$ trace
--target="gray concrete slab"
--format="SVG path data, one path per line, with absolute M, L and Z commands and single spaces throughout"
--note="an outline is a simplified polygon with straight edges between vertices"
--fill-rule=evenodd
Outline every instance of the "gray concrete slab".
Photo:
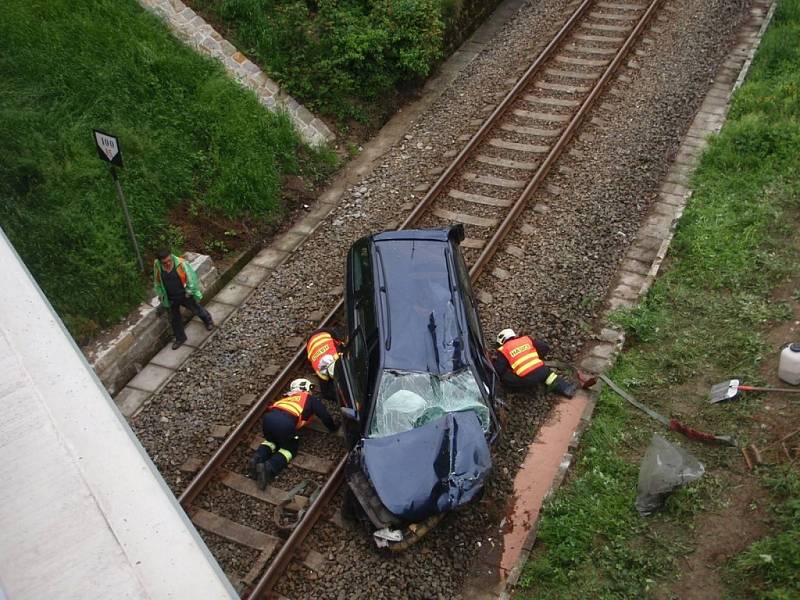
M 252 264 L 266 268 L 275 268 L 288 258 L 289 253 L 284 251 L 280 251 L 274 248 L 270 247 L 262 250 L 251 260 L 250 264 Z
M 129 387 L 125 387 L 115 396 L 114 400 L 121 413 L 127 418 L 132 417 L 147 400 L 151 395 L 151 393 Z
M 153 393 L 172 376 L 173 370 L 153 364 L 149 364 L 141 371 L 129 382 L 127 387 L 131 387 Z
M 237 308 L 229 304 L 222 303 L 215 301 L 211 301 L 204 307 L 209 311 L 216 326 L 220 326 L 235 310 Z
M 198 318 L 193 318 L 186 326 L 185 330 L 187 337 L 187 345 L 198 347 L 213 333 L 206 330 L 204 324 Z
M 220 302 L 234 306 L 238 306 L 241 305 L 254 289 L 253 286 L 248 286 L 234 281 L 225 286 L 214 298 L 215 302 Z
M 299 231 L 290 230 L 285 233 L 274 240 L 271 247 L 287 252 L 292 252 L 304 242 L 306 238 L 306 234 Z
M 306 236 L 312 233 L 317 228 L 324 217 L 312 217 L 307 215 L 294 225 L 291 231 Z
M 194 352 L 195 348 L 186 344 L 175 350 L 172 349 L 172 341 L 149 361 L 153 364 L 173 370 L 177 370 L 190 355 Z
M 267 277 L 269 270 L 253 263 L 249 263 L 234 277 L 233 282 L 241 284 L 251 287 L 256 287 Z

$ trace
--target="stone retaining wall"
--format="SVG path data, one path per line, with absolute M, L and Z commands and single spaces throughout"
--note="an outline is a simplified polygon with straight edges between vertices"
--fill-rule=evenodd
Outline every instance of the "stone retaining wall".
M 88 361 L 103 384 L 112 396 L 129 380 L 140 371 L 172 335 L 167 311 L 160 308 L 157 296 L 148 303 L 142 303 L 129 317 L 129 324 L 110 342 L 98 343 L 84 350 Z M 197 273 L 201 290 L 205 294 L 214 287 L 219 279 L 219 274 L 210 256 L 186 253 L 185 257 Z
M 239 51 L 200 16 L 180 0 L 139 0 L 140 4 L 146 9 L 156 14 L 166 22 L 178 38 L 198 51 L 211 56 L 221 62 L 237 82 L 255 92 L 262 104 L 272 111 L 282 108 L 288 112 L 296 128 L 305 141 L 312 145 L 316 146 L 334 139 L 334 135 L 325 123 L 287 94 L 256 65 Z

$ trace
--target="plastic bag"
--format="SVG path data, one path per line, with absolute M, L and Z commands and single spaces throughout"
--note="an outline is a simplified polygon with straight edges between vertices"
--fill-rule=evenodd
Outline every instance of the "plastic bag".
M 657 434 L 654 434 L 649 447 L 640 466 L 636 504 L 637 510 L 641 516 L 649 516 L 662 507 L 668 495 L 680 487 L 698 479 L 704 474 L 705 468 L 695 457 L 685 450 L 669 442 Z

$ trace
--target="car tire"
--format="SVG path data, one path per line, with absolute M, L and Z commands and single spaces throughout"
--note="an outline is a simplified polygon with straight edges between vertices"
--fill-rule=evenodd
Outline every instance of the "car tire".
M 353 492 L 348 486 L 344 493 L 344 495 L 341 510 L 341 515 L 345 521 L 354 522 L 362 522 L 368 519 L 364 510 L 359 501 Z

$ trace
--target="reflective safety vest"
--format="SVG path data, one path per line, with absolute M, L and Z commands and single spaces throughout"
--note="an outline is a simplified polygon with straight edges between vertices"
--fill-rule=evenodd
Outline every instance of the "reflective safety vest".
M 183 286 L 185 287 L 187 282 L 187 276 L 184 265 L 185 259 L 181 257 L 177 257 L 177 262 L 174 267 L 178 275 Z M 162 285 L 162 277 L 161 273 L 162 269 L 159 264 L 156 273 L 157 283 Z
M 288 394 L 271 405 L 270 410 L 277 409 L 289 413 L 297 418 L 296 429 L 301 429 L 310 421 L 302 419 L 302 414 L 307 400 L 310 395 L 308 392 L 296 392 Z
M 521 336 L 508 341 L 501 346 L 499 351 L 507 360 L 515 374 L 519 377 L 524 377 L 544 365 L 544 363 L 539 356 L 532 339 L 528 336 Z
M 307 357 L 318 378 L 325 381 L 330 379 L 327 373 L 320 369 L 320 363 L 325 356 L 332 356 L 334 360 L 338 359 L 339 354 L 336 350 L 336 344 L 334 339 L 329 332 L 321 331 L 311 336 L 307 343 Z

